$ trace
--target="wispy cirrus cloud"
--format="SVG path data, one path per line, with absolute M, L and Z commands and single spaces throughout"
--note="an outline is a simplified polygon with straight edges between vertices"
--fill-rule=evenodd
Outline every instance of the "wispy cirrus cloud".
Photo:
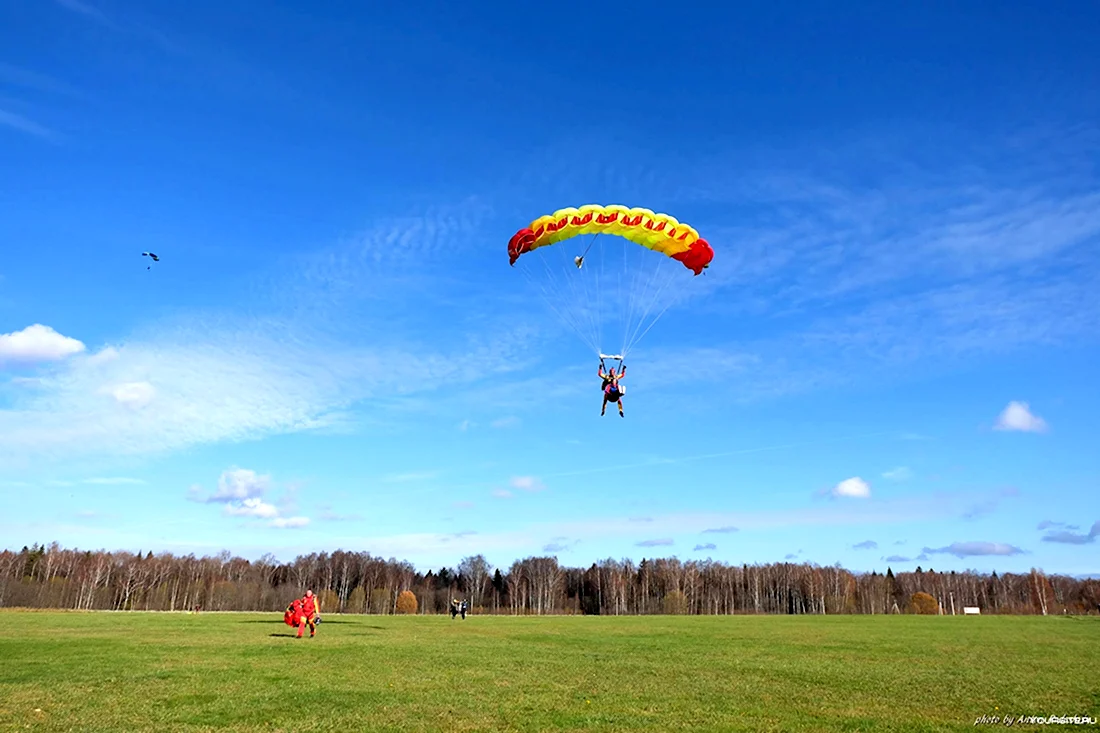
M 97 477 L 84 479 L 83 483 L 87 484 L 108 486 L 121 485 L 145 485 L 147 482 L 141 479 L 125 477 Z
M 0 85 L 18 87 L 37 92 L 56 94 L 72 98 L 79 98 L 84 96 L 81 92 L 72 86 L 51 76 L 28 69 L 10 64 L 0 62 Z
M 537 478 L 532 476 L 516 476 L 511 479 L 510 486 L 515 489 L 530 492 L 539 492 L 546 488 L 544 483 Z
M 765 167 L 744 166 L 735 184 L 715 172 L 725 164 L 683 160 L 693 186 L 689 193 L 663 190 L 660 176 L 634 171 L 628 177 L 665 200 L 680 198 L 685 211 L 726 211 L 716 204 L 747 206 L 770 211 L 759 223 L 734 223 L 723 213 L 710 220 L 691 215 L 693 225 L 710 233 L 718 255 L 708 275 L 707 294 L 736 289 L 737 298 L 699 299 L 694 307 L 717 317 L 737 317 L 745 330 L 769 335 L 711 347 L 694 355 L 676 347 L 667 354 L 643 348 L 647 358 L 714 364 L 715 398 L 749 401 L 779 397 L 854 382 L 898 381 L 1033 347 L 1048 347 L 1097 339 L 1100 305 L 1094 295 L 1100 284 L 1100 253 L 1090 245 L 1100 234 L 1100 192 L 1091 173 L 1077 164 L 1088 142 L 1054 143 L 1054 134 L 1038 149 L 1005 148 L 1006 140 L 987 144 L 987 157 L 955 166 L 938 159 L 936 165 L 892 141 L 877 141 L 869 152 L 892 161 L 889 170 L 907 170 L 907 176 L 860 187 L 843 178 L 822 176 L 820 170 L 845 170 L 820 161 L 836 155 L 807 152 L 785 171 L 770 157 Z M 646 390 L 673 391 L 679 385 L 656 383 Z
M 364 519 L 363 515 L 356 513 L 343 513 L 336 510 L 330 505 L 323 505 L 319 507 L 319 512 L 316 517 L 319 521 L 332 522 L 345 522 L 360 521 Z
M 442 472 L 438 470 L 427 470 L 425 471 L 414 471 L 392 474 L 383 477 L 381 480 L 387 483 L 403 483 L 429 481 L 440 476 Z
M 93 5 L 83 0 L 55 0 L 57 5 L 74 12 L 90 17 L 98 19 L 105 19 L 102 13 Z
M 904 466 L 900 466 L 886 471 L 881 474 L 883 478 L 892 481 L 905 481 L 913 478 L 913 474 L 912 470 Z
M 419 358 L 420 365 L 427 363 L 436 376 L 431 383 L 408 385 L 400 369 L 411 357 L 398 350 L 366 351 L 302 332 L 290 340 L 268 327 L 225 329 L 196 324 L 192 327 L 165 331 L 113 347 L 114 359 L 73 356 L 40 376 L 35 390 L 15 394 L 12 407 L 0 409 L 0 465 L 37 454 L 73 457 L 92 455 L 137 455 L 166 452 L 193 445 L 315 429 L 339 424 L 349 407 L 363 400 L 378 399 L 380 408 L 392 407 L 419 390 L 430 391 L 444 384 L 468 383 L 513 368 L 504 343 L 487 343 L 455 356 Z M 62 352 L 37 350 L 35 355 L 60 357 Z M 134 409 L 156 404 L 157 410 Z
M 53 130 L 24 115 L 6 109 L 0 108 L 0 126 L 4 127 L 42 139 L 52 141 L 59 139 L 59 135 Z

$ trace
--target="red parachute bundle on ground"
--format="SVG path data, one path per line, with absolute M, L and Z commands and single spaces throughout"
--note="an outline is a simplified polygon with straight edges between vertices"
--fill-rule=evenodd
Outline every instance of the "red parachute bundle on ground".
M 293 603 L 288 606 L 284 613 L 284 622 L 289 626 L 298 626 L 300 623 L 302 612 L 302 604 L 300 599 L 296 599 Z

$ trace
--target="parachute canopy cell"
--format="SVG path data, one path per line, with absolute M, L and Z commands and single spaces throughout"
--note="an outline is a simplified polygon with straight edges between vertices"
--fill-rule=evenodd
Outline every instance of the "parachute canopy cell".
M 695 229 L 666 214 L 656 213 L 646 208 L 631 208 L 620 205 L 602 205 L 590 204 L 575 208 L 569 207 L 537 218 L 511 238 L 508 248 L 510 265 L 514 265 L 520 256 L 537 248 L 563 241 L 579 235 L 604 233 L 619 236 L 676 260 L 698 275 L 710 265 L 715 253 L 707 241 L 701 238 Z

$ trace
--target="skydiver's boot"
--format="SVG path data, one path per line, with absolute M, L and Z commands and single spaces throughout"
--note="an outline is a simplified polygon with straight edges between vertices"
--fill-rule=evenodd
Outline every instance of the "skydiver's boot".
M 625 417 L 623 410 L 623 408 L 621 403 L 620 401 L 618 408 L 618 412 L 619 410 L 620 417 Z
M 602 403 L 601 416 L 604 416 L 606 411 L 606 404 L 607 404 L 606 400 Z

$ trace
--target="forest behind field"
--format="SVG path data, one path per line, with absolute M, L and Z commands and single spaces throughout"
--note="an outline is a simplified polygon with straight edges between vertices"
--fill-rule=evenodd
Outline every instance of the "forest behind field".
M 1100 579 L 1048 574 L 1033 568 L 1028 574 L 940 571 L 918 567 L 912 572 L 856 573 L 840 567 L 807 563 L 737 564 L 658 557 L 639 561 L 607 559 L 584 568 L 562 566 L 555 557 L 528 557 L 503 568 L 491 566 L 482 555 L 466 557 L 455 566 L 420 572 L 411 563 L 343 550 L 302 555 L 284 564 L 269 554 L 252 561 L 228 553 L 202 557 L 166 553 L 65 549 L 54 543 L 0 552 L 0 607 L 88 610 L 209 611 L 279 611 L 308 588 L 319 594 L 323 612 L 387 614 L 395 613 L 446 614 L 451 598 L 466 599 L 474 613 L 643 615 L 650 614 L 874 614 L 899 613 L 962 614 L 964 607 L 978 607 L 983 614 L 1100 614 Z

